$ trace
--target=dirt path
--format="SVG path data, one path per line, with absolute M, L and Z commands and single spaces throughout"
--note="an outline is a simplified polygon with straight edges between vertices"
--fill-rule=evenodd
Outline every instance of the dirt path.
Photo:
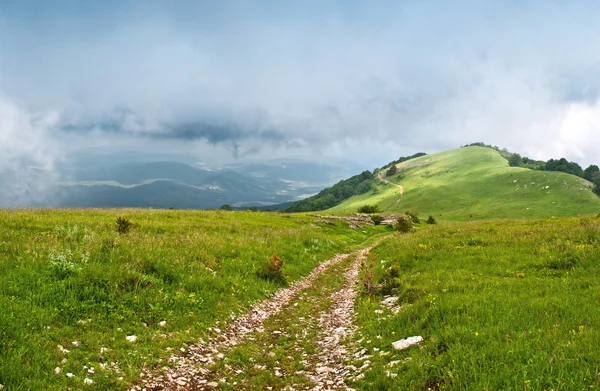
M 347 389 L 346 378 L 351 371 L 346 363 L 349 357 L 348 347 L 343 342 L 353 335 L 356 331 L 354 304 L 357 293 L 356 288 L 361 262 L 366 258 L 370 247 L 359 252 L 352 265 L 344 274 L 344 287 L 332 295 L 332 304 L 328 310 L 322 313 L 319 322 L 321 333 L 319 339 L 316 343 L 319 350 L 316 363 L 310 378 L 315 384 L 314 390 Z
M 189 348 L 185 356 L 171 356 L 172 368 L 165 368 L 162 374 L 147 372 L 142 374 L 143 387 L 149 390 L 268 389 L 306 389 L 317 390 L 346 389 L 346 380 L 350 371 L 344 366 L 350 354 L 343 342 L 355 332 L 354 313 L 354 304 L 360 265 L 372 246 L 351 254 L 338 255 L 316 267 L 310 274 L 255 305 L 248 313 L 231 321 L 225 329 L 213 328 L 211 337 Z
M 398 187 L 400 192 L 400 198 L 393 204 L 396 205 L 402 200 L 403 196 L 404 189 L 402 185 L 397 184 L 390 181 L 385 178 L 383 173 L 384 172 L 380 171 L 377 176 L 379 180 L 383 182 L 384 183 L 389 184 L 393 186 Z

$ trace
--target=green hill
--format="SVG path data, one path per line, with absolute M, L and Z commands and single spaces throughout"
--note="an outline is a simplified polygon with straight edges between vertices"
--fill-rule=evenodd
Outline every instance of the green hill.
M 397 212 L 414 211 L 423 216 L 431 215 L 446 220 L 471 220 L 497 218 L 519 218 L 565 216 L 600 212 L 600 198 L 593 193 L 591 183 L 579 177 L 559 172 L 539 171 L 516 167 L 509 167 L 508 161 L 493 149 L 471 146 L 419 157 L 397 164 L 397 174 L 387 177 L 379 175 L 390 184 L 375 179 L 373 188 L 366 193 L 352 197 L 329 210 L 336 211 L 355 211 L 364 204 L 377 205 L 383 211 Z

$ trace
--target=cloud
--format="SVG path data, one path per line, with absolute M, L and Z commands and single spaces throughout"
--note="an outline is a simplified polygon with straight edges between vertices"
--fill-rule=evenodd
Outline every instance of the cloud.
M 446 3 L 410 2 L 391 4 L 342 1 L 336 2 L 268 3 L 179 1 L 176 6 L 156 1 L 108 2 L 101 5 L 80 6 L 68 1 L 59 9 L 45 7 L 40 13 L 23 5 L 5 11 L 0 26 L 0 89 L 19 100 L 28 112 L 57 112 L 56 125 L 63 130 L 59 138 L 77 134 L 103 134 L 110 139 L 137 139 L 136 146 L 161 143 L 166 140 L 226 145 L 239 156 L 269 149 L 339 154 L 379 164 L 415 150 L 436 151 L 475 141 L 493 143 L 534 157 L 549 158 L 562 154 L 585 163 L 598 162 L 598 151 L 590 145 L 590 125 L 600 97 L 600 54 L 594 46 L 600 36 L 600 11 L 590 2 L 562 4 L 538 1 L 491 3 L 470 1 Z
M 0 96 L 0 206 L 28 206 L 35 205 L 50 198 L 53 186 L 58 177 L 55 167 L 58 157 L 61 153 L 57 144 L 53 139 L 51 131 L 57 121 L 56 113 L 31 114 L 25 111 L 7 98 Z

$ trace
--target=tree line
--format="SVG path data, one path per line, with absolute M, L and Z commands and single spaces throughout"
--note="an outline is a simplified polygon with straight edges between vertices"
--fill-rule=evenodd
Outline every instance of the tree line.
M 303 212 L 324 210 L 332 207 L 355 195 L 363 194 L 371 190 L 373 183 L 373 173 L 367 170 L 346 180 L 340 181 L 331 187 L 324 189 L 316 195 L 297 202 L 291 205 L 286 211 L 289 212 Z
M 498 147 L 479 142 L 465 145 L 466 146 L 479 146 L 493 149 L 499 152 L 508 162 L 511 167 L 520 167 L 543 171 L 555 171 L 568 173 L 585 179 L 594 184 L 593 192 L 600 196 L 600 168 L 596 165 L 591 165 L 584 170 L 578 163 L 569 161 L 563 157 L 559 159 L 551 159 L 547 161 L 536 160 L 525 157 L 517 153 L 510 152 L 505 148 L 501 149 Z
M 318 211 L 328 209 L 341 203 L 354 195 L 358 195 L 366 193 L 373 188 L 374 175 L 380 170 L 378 168 L 373 172 L 367 170 L 348 179 L 340 181 L 331 187 L 323 190 L 316 195 L 294 203 L 285 210 L 288 212 L 301 212 Z M 396 164 L 418 157 L 426 155 L 425 153 L 421 152 L 413 155 L 401 157 L 389 163 L 386 167 L 395 168 Z

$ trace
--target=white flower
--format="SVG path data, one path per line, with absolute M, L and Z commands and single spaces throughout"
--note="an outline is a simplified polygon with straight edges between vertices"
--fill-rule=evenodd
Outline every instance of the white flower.
M 167 322 L 163 320 L 164 321 L 159 322 L 159 326 L 164 327 L 167 325 Z
M 75 376 L 73 373 L 66 373 L 66 376 L 69 378 L 71 378 Z
M 65 349 L 62 345 L 57 345 L 58 349 L 63 353 L 65 354 L 69 353 L 69 350 Z
M 85 384 L 92 384 L 93 382 L 93 380 L 88 378 L 85 378 L 83 382 Z
M 72 344 L 73 346 L 78 347 L 79 347 L 79 342 L 77 341 L 73 341 Z
M 61 372 L 61 368 L 60 367 L 56 367 L 54 370 L 55 374 L 59 374 Z
M 4 385 L 2 384 L 0 384 L 0 390 L 4 389 Z
M 129 342 L 136 342 L 137 338 L 137 336 L 133 335 L 128 335 L 130 336 L 126 336 L 126 340 Z

